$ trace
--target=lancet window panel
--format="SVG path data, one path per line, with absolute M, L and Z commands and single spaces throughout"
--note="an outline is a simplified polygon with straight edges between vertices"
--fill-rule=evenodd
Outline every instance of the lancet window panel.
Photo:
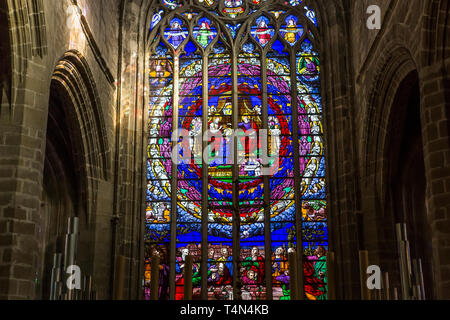
M 303 280 L 305 298 L 324 301 L 327 297 L 327 272 L 326 255 L 328 248 L 326 157 L 321 89 L 317 18 L 313 9 L 314 1 L 216 0 L 174 1 L 156 1 L 152 8 L 148 30 L 149 56 L 146 74 L 148 78 L 148 125 L 147 198 L 145 246 L 146 264 L 144 286 L 146 299 L 150 298 L 151 258 L 160 255 L 159 300 L 184 300 L 186 256 L 193 256 L 192 297 L 196 299 L 225 300 L 291 300 L 289 254 L 295 253 L 301 265 L 299 275 Z

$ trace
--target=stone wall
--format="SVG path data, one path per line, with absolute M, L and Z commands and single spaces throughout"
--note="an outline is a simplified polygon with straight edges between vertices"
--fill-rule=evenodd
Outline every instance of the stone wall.
M 111 169 L 114 148 L 115 112 L 115 77 L 117 65 L 118 11 L 118 2 L 108 1 L 108 10 L 105 10 L 105 1 L 93 1 L 12 0 L 8 2 L 7 14 L 9 23 L 12 54 L 12 73 L 8 79 L 11 86 L 11 102 L 2 104 L 0 120 L 0 268 L 0 299 L 31 299 L 40 296 L 35 287 L 42 279 L 39 263 L 42 254 L 41 239 L 43 218 L 40 214 L 43 174 L 45 155 L 47 114 L 52 77 L 58 63 L 69 50 L 76 52 L 86 63 L 87 68 L 93 76 L 98 96 L 91 96 L 92 105 L 81 105 L 77 107 L 89 109 L 94 103 L 102 108 L 104 135 L 108 144 L 103 148 L 107 161 L 106 174 L 98 177 L 98 197 L 93 205 L 95 209 L 93 220 L 86 222 L 85 232 L 99 237 L 92 262 L 92 268 L 98 276 L 98 289 L 101 297 L 108 298 L 109 284 L 109 264 L 105 262 L 110 246 L 110 228 L 113 176 Z M 81 8 L 81 15 L 74 12 L 74 6 Z M 89 154 L 97 150 L 76 150 Z M 81 83 L 88 79 L 77 79 Z
M 378 31 L 371 31 L 365 28 L 357 28 L 355 24 L 363 20 L 365 13 L 360 2 L 353 7 L 352 19 L 354 32 L 352 37 L 354 61 L 355 85 L 355 119 L 361 188 L 359 201 L 362 207 L 362 228 L 364 235 L 363 247 L 370 251 L 371 263 L 379 264 L 386 269 L 395 274 L 398 270 L 396 251 L 390 251 L 395 244 L 395 234 L 387 233 L 387 229 L 392 228 L 398 214 L 389 205 L 401 199 L 391 199 L 389 180 L 385 178 L 391 165 L 392 157 L 386 154 L 389 143 L 396 138 L 395 127 L 388 125 L 397 110 L 394 99 L 402 82 L 412 72 L 417 72 L 420 89 L 421 111 L 421 121 L 427 190 L 425 195 L 428 223 L 431 228 L 433 253 L 434 292 L 428 292 L 428 298 L 450 298 L 449 283 L 449 214 L 450 196 L 447 182 L 449 175 L 449 133 L 448 58 L 449 24 L 442 18 L 449 15 L 448 1 L 378 1 L 382 9 L 384 18 L 382 30 Z

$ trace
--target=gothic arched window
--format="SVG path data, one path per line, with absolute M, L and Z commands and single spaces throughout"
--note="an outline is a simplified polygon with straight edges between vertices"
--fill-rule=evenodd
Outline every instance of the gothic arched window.
M 305 294 L 308 299 L 327 299 L 326 253 L 328 249 L 326 186 L 319 57 L 316 46 L 317 24 L 315 13 L 305 0 L 277 1 L 251 0 L 204 0 L 178 1 L 163 0 L 154 5 L 149 38 L 149 115 L 148 182 L 145 243 L 146 247 L 145 293 L 149 299 L 150 262 L 152 256 L 160 256 L 159 299 L 184 299 L 184 266 L 187 255 L 193 257 L 193 297 L 205 299 L 290 299 L 289 253 L 296 251 L 299 263 L 303 264 L 303 281 Z

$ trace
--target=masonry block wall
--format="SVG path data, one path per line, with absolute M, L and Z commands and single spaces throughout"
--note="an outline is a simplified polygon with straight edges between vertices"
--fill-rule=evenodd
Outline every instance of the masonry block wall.
M 358 138 L 357 145 L 360 171 L 361 197 L 356 200 L 362 204 L 362 229 L 364 233 L 363 248 L 370 251 L 371 263 L 379 264 L 395 275 L 399 270 L 395 262 L 398 258 L 395 247 L 395 235 L 387 231 L 396 221 L 397 212 L 389 209 L 392 203 L 402 199 L 390 199 L 388 180 L 385 178 L 387 168 L 391 166 L 386 147 L 395 137 L 395 133 L 389 125 L 389 119 L 395 116 L 396 108 L 394 96 L 402 81 L 413 72 L 417 72 L 420 91 L 421 126 L 426 182 L 426 215 L 431 231 L 434 283 L 433 292 L 428 292 L 428 298 L 449 298 L 449 264 L 450 254 L 448 245 L 450 233 L 448 218 L 448 212 L 450 197 L 447 181 L 449 176 L 449 133 L 448 129 L 450 104 L 448 93 L 448 53 L 449 36 L 448 31 L 448 22 L 444 22 L 443 17 L 449 15 L 449 1 L 356 1 L 353 6 L 352 30 L 353 64 L 356 77 L 355 88 L 355 116 Z M 365 9 L 369 4 L 378 4 L 382 9 L 383 22 L 381 30 L 371 30 L 361 26 L 367 16 Z M 394 276 L 394 283 L 398 286 L 398 279 Z
M 45 155 L 47 115 L 52 77 L 58 62 L 68 50 L 77 51 L 85 60 L 96 84 L 99 104 L 103 109 L 105 133 L 108 137 L 109 145 L 105 147 L 107 160 L 110 164 L 114 146 L 115 112 L 115 79 L 110 75 L 115 75 L 117 66 L 118 3 L 108 0 L 107 11 L 105 1 L 57 1 L 53 0 L 33 1 L 12 0 L 7 2 L 6 15 L 9 23 L 12 53 L 12 72 L 9 76 L 9 82 L 12 86 L 10 103 L 2 103 L 0 121 L 0 299 L 25 299 L 42 298 L 37 288 L 41 279 L 42 234 L 45 228 L 42 224 L 43 218 L 40 214 L 43 174 Z M 87 232 L 109 234 L 113 195 L 112 191 L 113 175 L 109 171 L 108 180 L 99 181 L 99 196 L 95 202 L 96 214 L 86 227 Z M 110 246 L 106 235 L 98 241 L 92 263 L 93 272 L 98 276 L 99 297 L 107 298 L 109 294 L 109 261 L 106 257 Z M 35 37 L 38 31 L 46 37 Z M 40 20 L 33 19 L 40 15 Z

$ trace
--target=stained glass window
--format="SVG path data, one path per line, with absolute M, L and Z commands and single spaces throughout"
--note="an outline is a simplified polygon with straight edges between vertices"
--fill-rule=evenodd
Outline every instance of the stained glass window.
M 150 298 L 151 256 L 160 255 L 159 299 L 184 299 L 184 272 L 186 257 L 193 256 L 193 298 L 216 300 L 261 300 L 265 299 L 290 300 L 289 252 L 303 255 L 303 278 L 305 297 L 312 300 L 325 300 L 327 296 L 327 270 L 326 255 L 328 248 L 326 170 L 322 101 L 320 93 L 320 60 L 315 39 L 318 24 L 312 1 L 218 0 L 196 0 L 194 5 L 178 1 L 162 0 L 153 9 L 153 17 L 149 26 L 151 42 L 148 64 L 149 100 L 146 233 L 145 238 L 146 256 L 145 289 L 146 298 Z

